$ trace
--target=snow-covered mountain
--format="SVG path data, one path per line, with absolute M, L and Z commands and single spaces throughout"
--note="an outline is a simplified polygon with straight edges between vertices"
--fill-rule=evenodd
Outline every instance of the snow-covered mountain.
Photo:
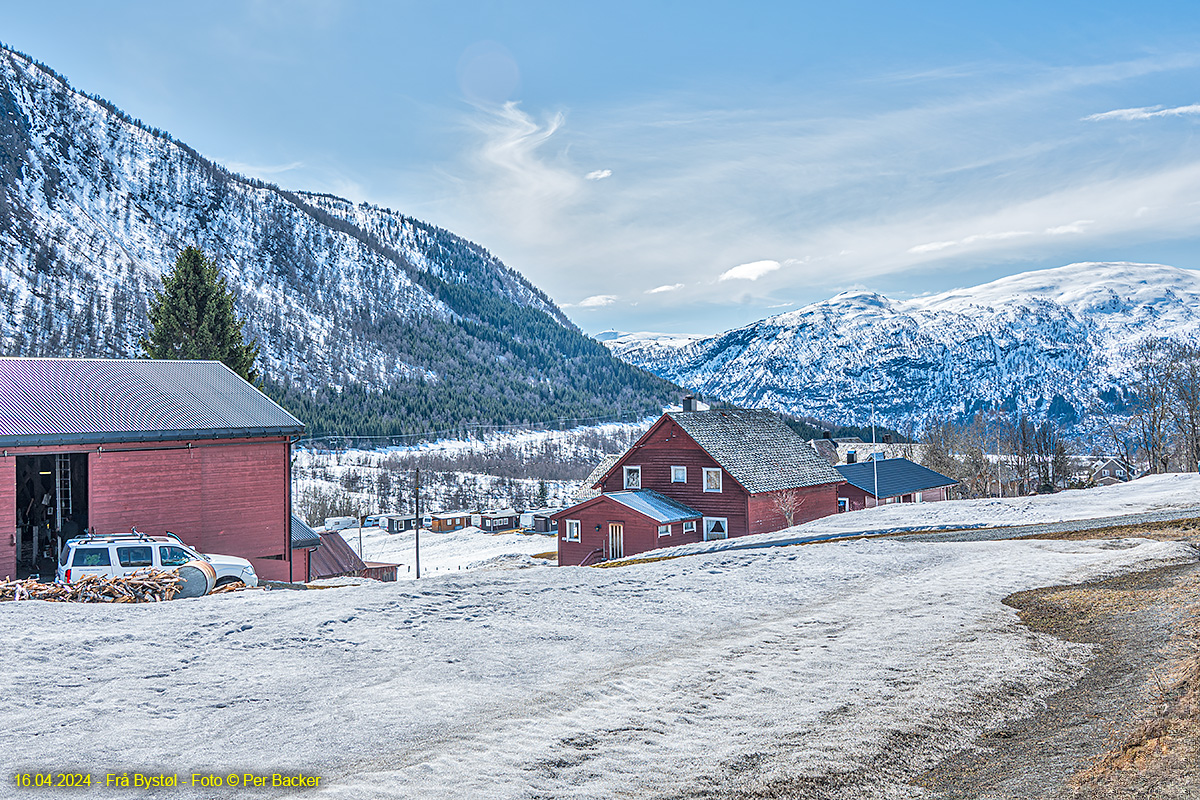
M 1195 340 L 1200 328 L 1200 271 L 1150 264 L 1118 263 L 1083 263 L 1017 275 L 974 287 L 899 302 L 871 292 L 850 292 L 713 337 L 631 334 L 610 339 L 604 343 L 626 360 L 710 397 L 846 422 L 867 422 L 873 405 L 880 422 L 903 429 L 937 416 L 954 416 L 997 405 L 1070 424 L 1085 414 L 1089 402 L 1100 393 L 1114 400 L 1129 366 L 1128 351 L 1133 343 L 1145 337 L 1175 337 Z
M 625 406 L 652 405 L 672 395 L 663 382 L 630 369 L 576 329 L 547 296 L 478 245 L 399 213 L 326 195 L 290 191 L 228 172 L 172 137 L 129 118 L 106 101 L 77 92 L 50 69 L 0 47 L 0 304 L 0 352 L 19 355 L 133 356 L 145 328 L 147 301 L 183 246 L 197 245 L 219 264 L 261 349 L 260 366 L 267 377 L 307 390 L 330 386 L 334 397 L 344 388 L 422 396 L 403 408 L 431 413 L 429 385 L 451 392 L 480 389 L 498 399 L 477 416 L 496 422 L 532 418 L 563 398 L 553 387 L 566 383 L 583 392 L 551 416 L 596 416 L 586 397 L 626 395 Z M 467 421 L 472 410 L 463 408 L 441 423 Z

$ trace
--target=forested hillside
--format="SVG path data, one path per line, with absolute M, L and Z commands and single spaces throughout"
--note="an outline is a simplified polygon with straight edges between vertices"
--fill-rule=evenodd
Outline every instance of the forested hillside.
M 76 91 L 50 69 L 0 47 L 0 305 L 0 351 L 9 355 L 133 357 L 146 328 L 147 300 L 184 246 L 198 246 L 220 267 L 247 322 L 247 335 L 258 342 L 265 388 L 319 434 L 397 435 L 458 426 L 611 416 L 634 409 L 651 411 L 678 396 L 672 384 L 613 358 L 606 349 L 577 330 L 547 296 L 479 245 L 399 213 L 326 195 L 292 192 L 229 172 L 163 132 L 132 119 L 105 101 Z

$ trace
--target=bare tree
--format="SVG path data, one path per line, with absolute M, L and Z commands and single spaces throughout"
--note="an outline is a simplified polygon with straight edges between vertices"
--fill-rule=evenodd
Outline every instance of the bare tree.
M 1170 457 L 1168 433 L 1171 419 L 1174 372 L 1171 342 L 1157 339 L 1143 339 L 1133 349 L 1134 362 L 1130 385 L 1133 400 L 1130 404 L 1131 417 L 1136 444 L 1147 454 L 1150 473 L 1168 472 Z
M 795 524 L 795 517 L 806 502 L 801 490 L 797 488 L 790 488 L 775 492 L 773 498 L 773 507 L 783 515 L 789 528 Z

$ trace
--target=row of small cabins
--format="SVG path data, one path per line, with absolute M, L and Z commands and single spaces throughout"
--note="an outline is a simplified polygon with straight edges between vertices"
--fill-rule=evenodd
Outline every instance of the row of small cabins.
M 53 561 L 65 539 L 84 531 L 163 533 L 169 530 L 200 551 L 238 555 L 249 559 L 262 579 L 294 582 L 330 572 L 385 575 L 387 565 L 364 564 L 338 534 L 318 534 L 293 515 L 290 493 L 292 449 L 305 425 L 218 362 L 0 358 L 0 527 L 11 533 L 0 537 L 0 578 L 53 570 Z M 626 453 L 605 461 L 587 482 L 595 496 L 543 518 L 547 529 L 557 526 L 559 564 L 593 563 L 673 544 L 767 532 L 829 514 L 893 497 L 885 492 L 895 459 L 876 462 L 879 489 L 831 466 L 769 411 L 698 411 L 694 404 L 664 415 Z M 897 499 L 933 500 L 938 488 L 909 478 Z M 446 529 L 468 522 L 462 513 L 434 527 Z M 511 526 L 513 521 L 496 519 L 490 525 Z

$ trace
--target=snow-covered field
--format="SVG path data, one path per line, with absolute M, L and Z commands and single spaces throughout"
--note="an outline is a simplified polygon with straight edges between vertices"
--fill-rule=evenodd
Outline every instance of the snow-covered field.
M 422 530 L 420 537 L 420 564 L 423 577 L 485 567 L 498 558 L 531 565 L 542 563 L 525 558 L 556 551 L 557 544 L 555 535 L 510 533 L 491 534 L 472 526 L 455 532 L 438 533 Z M 364 560 L 400 564 L 399 579 L 414 578 L 416 558 L 415 536 L 413 532 L 390 534 L 380 528 L 362 528 L 361 553 Z M 350 528 L 340 533 L 357 553 L 360 547 L 359 528 Z
M 1196 559 L 1188 545 L 1135 539 L 1103 542 L 1023 541 L 932 543 L 871 539 L 806 546 L 718 552 L 612 569 L 531 567 L 528 554 L 496 559 L 480 569 L 439 571 L 417 580 L 300 591 L 254 591 L 153 605 L 67 605 L 31 601 L 0 604 L 0 677 L 7 690 L 0 711 L 0 760 L 6 781 L 19 772 L 85 771 L 93 776 L 92 797 L 285 797 L 284 789 L 192 788 L 191 775 L 302 774 L 321 777 L 320 787 L 303 795 L 342 798 L 589 798 L 685 796 L 808 778 L 844 798 L 919 797 L 908 777 L 1007 717 L 1029 712 L 1084 669 L 1089 648 L 1032 633 L 1000 601 L 1011 592 Z M 178 774 L 181 788 L 130 791 L 102 788 L 106 772 Z M 11 797 L 61 797 L 61 791 L 12 790 Z M 1174 481 L 1177 502 L 1184 503 L 1194 483 Z
M 1146 512 L 1187 509 L 1200 506 L 1200 473 L 1172 473 L 1147 476 L 1131 482 L 1083 490 L 1067 490 L 1054 494 L 1009 498 L 990 498 L 914 504 L 894 504 L 833 515 L 775 532 L 728 540 L 691 544 L 639 555 L 638 558 L 653 557 L 666 553 L 683 555 L 758 545 L 810 536 L 871 534 L 1013 526 L 1091 519 Z

